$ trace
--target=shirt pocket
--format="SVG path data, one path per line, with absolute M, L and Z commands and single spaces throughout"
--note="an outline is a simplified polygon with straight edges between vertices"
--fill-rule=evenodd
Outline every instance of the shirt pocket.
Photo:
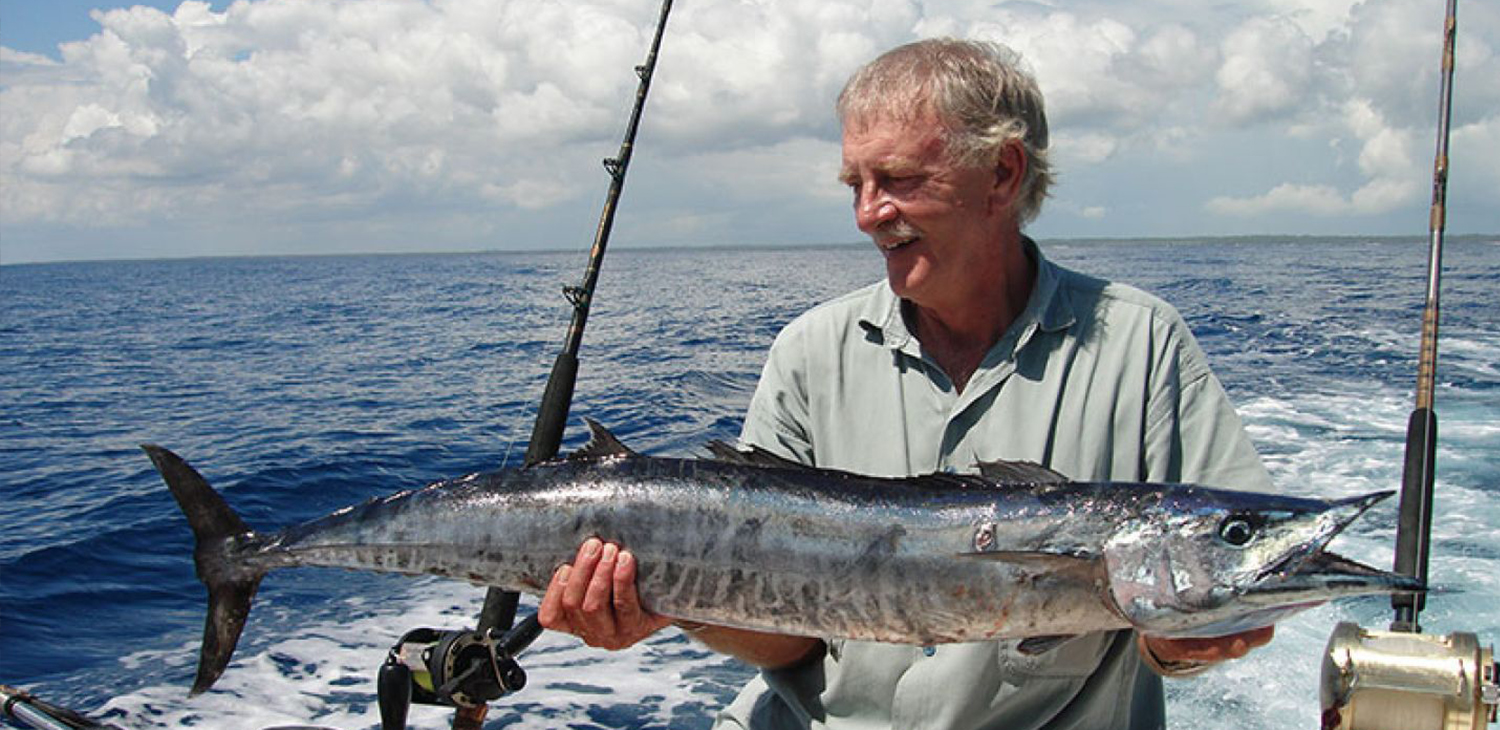
M 1029 678 L 1050 679 L 1076 679 L 1086 677 L 1094 673 L 1101 664 L 1113 636 L 1113 632 L 1095 632 L 1074 637 L 1040 654 L 1028 655 L 1018 650 L 1019 641 L 999 641 L 997 652 L 999 665 L 1006 675 L 1023 679 Z

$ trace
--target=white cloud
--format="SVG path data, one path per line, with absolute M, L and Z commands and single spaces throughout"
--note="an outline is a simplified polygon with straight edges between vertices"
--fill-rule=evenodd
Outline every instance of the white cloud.
M 1331 185 L 1279 184 L 1265 194 L 1241 198 L 1217 195 L 1207 203 L 1208 209 L 1218 213 L 1242 217 L 1252 217 L 1271 212 L 1286 211 L 1307 213 L 1319 216 L 1366 215 L 1386 213 L 1404 205 L 1420 203 L 1430 181 L 1426 177 L 1425 166 L 1417 160 L 1413 131 L 1392 126 L 1379 114 L 1368 100 L 1354 99 L 1346 103 L 1341 115 L 1344 127 L 1362 142 L 1356 164 L 1364 182 L 1346 196 Z
M 1046 96 L 1049 120 L 1054 126 L 1077 125 L 1128 131 L 1154 122 L 1185 88 L 1203 82 L 1213 50 L 1203 46 L 1194 32 L 1176 23 L 1129 25 L 1107 11 L 1085 14 L 1036 6 L 1004 5 L 979 15 L 985 20 L 952 16 L 928 17 L 917 27 L 920 34 L 951 34 L 1001 42 L 1019 51 L 1033 68 Z
M 3 94 L 8 113 L 0 165 L 7 223 L 38 219 L 83 225 L 120 225 L 144 219 L 208 215 L 218 206 L 250 203 L 314 215 L 321 209 L 379 205 L 393 196 L 452 195 L 477 202 L 500 197 L 522 207 L 544 206 L 578 192 L 565 174 L 537 180 L 531 174 L 558 159 L 556 147 L 610 138 L 643 44 L 637 18 L 606 6 L 566 10 L 549 3 L 417 3 L 388 0 L 317 2 L 239 2 L 216 14 L 206 3 L 186 2 L 172 16 L 144 6 L 96 13 L 102 32 L 85 41 L 65 44 L 61 69 L 34 68 L 7 81 Z
M 258 0 L 214 12 L 207 3 L 185 2 L 171 15 L 145 6 L 94 13 L 102 31 L 89 39 L 64 45 L 62 64 L 8 50 L 5 62 L 29 70 L 7 78 L 3 94 L 8 113 L 0 164 L 5 190 L 0 196 L 8 223 L 44 220 L 85 225 L 119 225 L 153 216 L 193 215 L 205 196 L 226 202 L 260 198 L 274 188 L 287 194 L 283 208 L 316 210 L 338 189 L 338 206 L 377 203 L 394 195 L 445 196 L 542 208 L 591 189 L 597 178 L 555 170 L 581 144 L 608 149 L 618 138 L 655 16 L 654 9 L 641 1 L 588 3 L 368 0 Z M 785 0 L 764 4 L 704 3 L 678 8 L 652 100 L 651 132 L 688 155 L 719 148 L 766 149 L 771 158 L 788 135 L 831 132 L 831 98 L 852 67 L 905 34 L 917 12 L 911 4 L 804 3 Z M 194 195 L 165 194 L 183 186 L 197 186 Z M 193 198 L 192 211 L 176 209 Z
M 1230 33 L 1222 44 L 1223 60 L 1216 74 L 1219 95 L 1217 103 L 1232 125 L 1253 122 L 1301 108 L 1309 98 L 1313 98 L 1313 43 L 1294 23 L 1278 17 L 1261 17 L 1252 19 Z
M 26 66 L 54 66 L 58 64 L 51 59 L 42 55 L 15 50 L 4 46 L 0 46 L 0 64 L 19 67 Z
M 1348 24 L 1351 10 L 1357 6 L 1361 5 L 1363 0 L 1268 0 L 1268 5 L 1276 14 L 1295 24 L 1301 32 L 1314 41 L 1320 42 L 1345 29 Z
M 1049 211 L 1054 216 L 1091 221 L 1100 221 L 1106 218 L 1110 211 L 1107 206 L 1097 205 L 1084 205 L 1065 197 L 1063 198 L 1050 198 L 1046 204 Z
M 563 181 L 532 177 L 507 185 L 485 184 L 482 188 L 482 193 L 486 198 L 499 202 L 507 203 L 528 209 L 536 209 L 548 207 L 568 198 L 572 193 L 570 187 Z
M 1436 111 L 1442 18 L 1431 6 L 1409 0 L 1369 0 L 1357 4 L 1333 0 L 1301 6 L 1305 12 L 1288 16 L 1302 21 L 1254 19 L 1227 36 L 1224 63 L 1217 76 L 1221 92 L 1217 105 L 1231 125 L 1281 127 L 1289 138 L 1327 139 L 1331 150 L 1353 149 L 1352 159 L 1335 152 L 1324 182 L 1273 183 L 1265 193 L 1241 197 L 1218 195 L 1206 202 L 1207 211 L 1249 219 L 1270 212 L 1302 213 L 1322 217 L 1364 217 L 1418 209 L 1428 201 Z M 1479 130 L 1497 118 L 1493 110 L 1500 101 L 1500 67 L 1487 42 L 1500 27 L 1494 7 L 1468 6 L 1474 17 L 1463 16 L 1458 46 L 1475 45 L 1469 55 L 1459 54 L 1456 88 L 1462 103 L 1455 105 L 1456 138 L 1464 140 L 1464 116 Z M 1453 158 L 1458 165 L 1475 164 L 1486 171 L 1500 166 L 1500 149 L 1484 143 L 1467 145 L 1465 156 Z M 1286 10 L 1295 4 L 1288 0 L 1274 4 Z
M 836 181 L 842 153 L 838 141 L 806 137 L 796 137 L 774 144 L 755 148 L 708 151 L 683 158 L 684 173 L 695 184 L 750 203 L 787 197 L 814 198 L 842 204 L 850 201 L 848 190 Z
M 1325 216 L 1344 214 L 1350 209 L 1350 202 L 1335 188 L 1325 185 L 1301 185 L 1284 183 L 1261 195 L 1242 198 L 1222 196 L 1211 199 L 1207 206 L 1214 212 L 1243 217 L 1251 217 L 1277 212 L 1293 211 Z
M 14 240 L 95 231 L 102 242 L 114 228 L 193 225 L 195 231 L 239 228 L 273 217 L 283 229 L 307 226 L 299 241 L 357 233 L 367 220 L 382 230 L 443 231 L 445 248 L 459 245 L 471 220 L 523 227 L 592 216 L 602 184 L 598 158 L 614 154 L 658 9 L 657 0 L 427 0 L 240 0 L 217 12 L 206 2 L 184 2 L 170 14 L 147 7 L 96 11 L 97 34 L 63 44 L 59 60 L 0 48 L 0 212 L 10 257 Z M 655 189 L 630 192 L 658 207 L 637 214 L 678 224 L 642 228 L 654 235 L 776 240 L 815 219 L 847 215 L 841 188 L 829 181 L 838 156 L 832 101 L 850 71 L 882 50 L 923 35 L 948 34 L 1000 40 L 1024 53 L 1046 94 L 1067 220 L 1095 220 L 1124 236 L 1151 229 L 1145 216 L 1168 205 L 1139 168 L 1181 176 L 1207 166 L 1220 173 L 1191 186 L 1206 227 L 1272 210 L 1353 221 L 1423 204 L 1428 175 L 1441 15 L 1419 0 L 1267 0 L 1227 6 L 1179 0 L 1080 0 L 996 4 L 987 0 L 704 0 L 675 6 L 638 147 L 659 170 Z M 1497 190 L 1500 7 L 1476 2 L 1461 15 L 1455 114 L 1456 179 Z M 1291 147 L 1314 155 L 1275 154 Z
M 1099 162 L 1109 159 L 1115 152 L 1118 146 L 1118 139 L 1112 135 L 1094 132 L 1086 132 L 1079 134 L 1061 132 L 1052 136 L 1051 146 L 1058 152 L 1054 157 L 1065 167 L 1075 167 Z
M 1500 110 L 1486 119 L 1457 127 L 1453 129 L 1450 143 L 1450 176 L 1451 184 L 1460 189 L 1474 191 L 1478 199 L 1490 201 L 1491 209 L 1500 198 Z

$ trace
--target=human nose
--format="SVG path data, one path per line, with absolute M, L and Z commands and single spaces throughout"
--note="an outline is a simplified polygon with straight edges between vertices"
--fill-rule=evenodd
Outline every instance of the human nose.
M 883 188 L 873 183 L 863 183 L 855 189 L 855 200 L 854 204 L 856 225 L 862 232 L 871 233 L 897 217 L 898 212 L 894 203 Z

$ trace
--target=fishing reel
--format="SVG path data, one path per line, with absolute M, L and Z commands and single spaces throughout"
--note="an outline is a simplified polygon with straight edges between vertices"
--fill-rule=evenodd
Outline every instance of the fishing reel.
M 1366 630 L 1352 622 L 1339 623 L 1330 639 L 1323 661 L 1320 696 L 1323 709 L 1321 721 L 1322 730 L 1482 730 L 1495 722 L 1500 701 L 1500 672 L 1491 647 L 1481 646 L 1475 634 L 1462 632 L 1439 636 L 1409 632 L 1386 632 Z
M 518 691 L 526 685 L 527 675 L 514 658 L 540 634 L 541 628 L 533 619 L 524 622 L 500 636 L 494 631 L 415 629 L 408 632 L 391 648 L 378 674 L 377 688 L 382 730 L 405 730 L 408 709 L 412 703 L 459 708 L 473 708 Z

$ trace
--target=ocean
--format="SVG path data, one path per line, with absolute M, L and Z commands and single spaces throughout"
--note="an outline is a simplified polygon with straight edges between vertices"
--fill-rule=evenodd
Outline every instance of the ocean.
M 472 623 L 484 590 L 462 583 L 317 569 L 276 572 L 264 582 L 235 660 L 212 693 L 188 699 L 204 612 L 187 525 L 137 443 L 156 442 L 189 458 L 253 525 L 267 529 L 315 517 L 366 498 L 521 461 L 550 363 L 563 341 L 569 313 L 560 288 L 580 278 L 587 252 L 204 259 L 0 266 L 0 680 L 126 728 L 379 727 L 374 680 L 387 648 L 405 631 L 421 626 L 456 628 Z M 1281 490 L 1330 498 L 1398 487 L 1426 280 L 1426 239 L 1260 238 L 1202 240 L 1049 241 L 1042 248 L 1058 262 L 1150 290 L 1176 305 L 1196 332 Z M 584 441 L 581 415 L 600 420 L 638 451 L 660 455 L 701 454 L 703 442 L 735 437 L 768 344 L 782 325 L 808 306 L 881 277 L 879 257 L 863 245 L 800 249 L 614 250 L 606 261 L 581 355 L 582 365 L 565 451 Z M 1428 632 L 1473 631 L 1487 644 L 1500 638 L 1500 254 L 1494 237 L 1451 238 L 1446 252 L 1437 402 L 1440 424 L 1431 598 L 1423 619 Z M 751 672 L 669 630 L 626 652 L 594 651 L 565 636 L 545 634 L 522 659 L 531 684 L 493 706 L 486 728 L 705 728 Z M 1200 677 L 1168 682 L 1170 728 L 1280 729 L 1316 727 L 1320 654 L 1334 623 L 1347 620 L 1383 629 L 1391 618 L 1387 600 L 1367 599 L 1322 606 L 1284 622 L 1270 646 Z M 1396 505 L 1390 499 L 1334 543 L 1340 553 L 1381 566 L 1391 561 Z M 449 710 L 415 706 L 412 727 L 447 728 Z

